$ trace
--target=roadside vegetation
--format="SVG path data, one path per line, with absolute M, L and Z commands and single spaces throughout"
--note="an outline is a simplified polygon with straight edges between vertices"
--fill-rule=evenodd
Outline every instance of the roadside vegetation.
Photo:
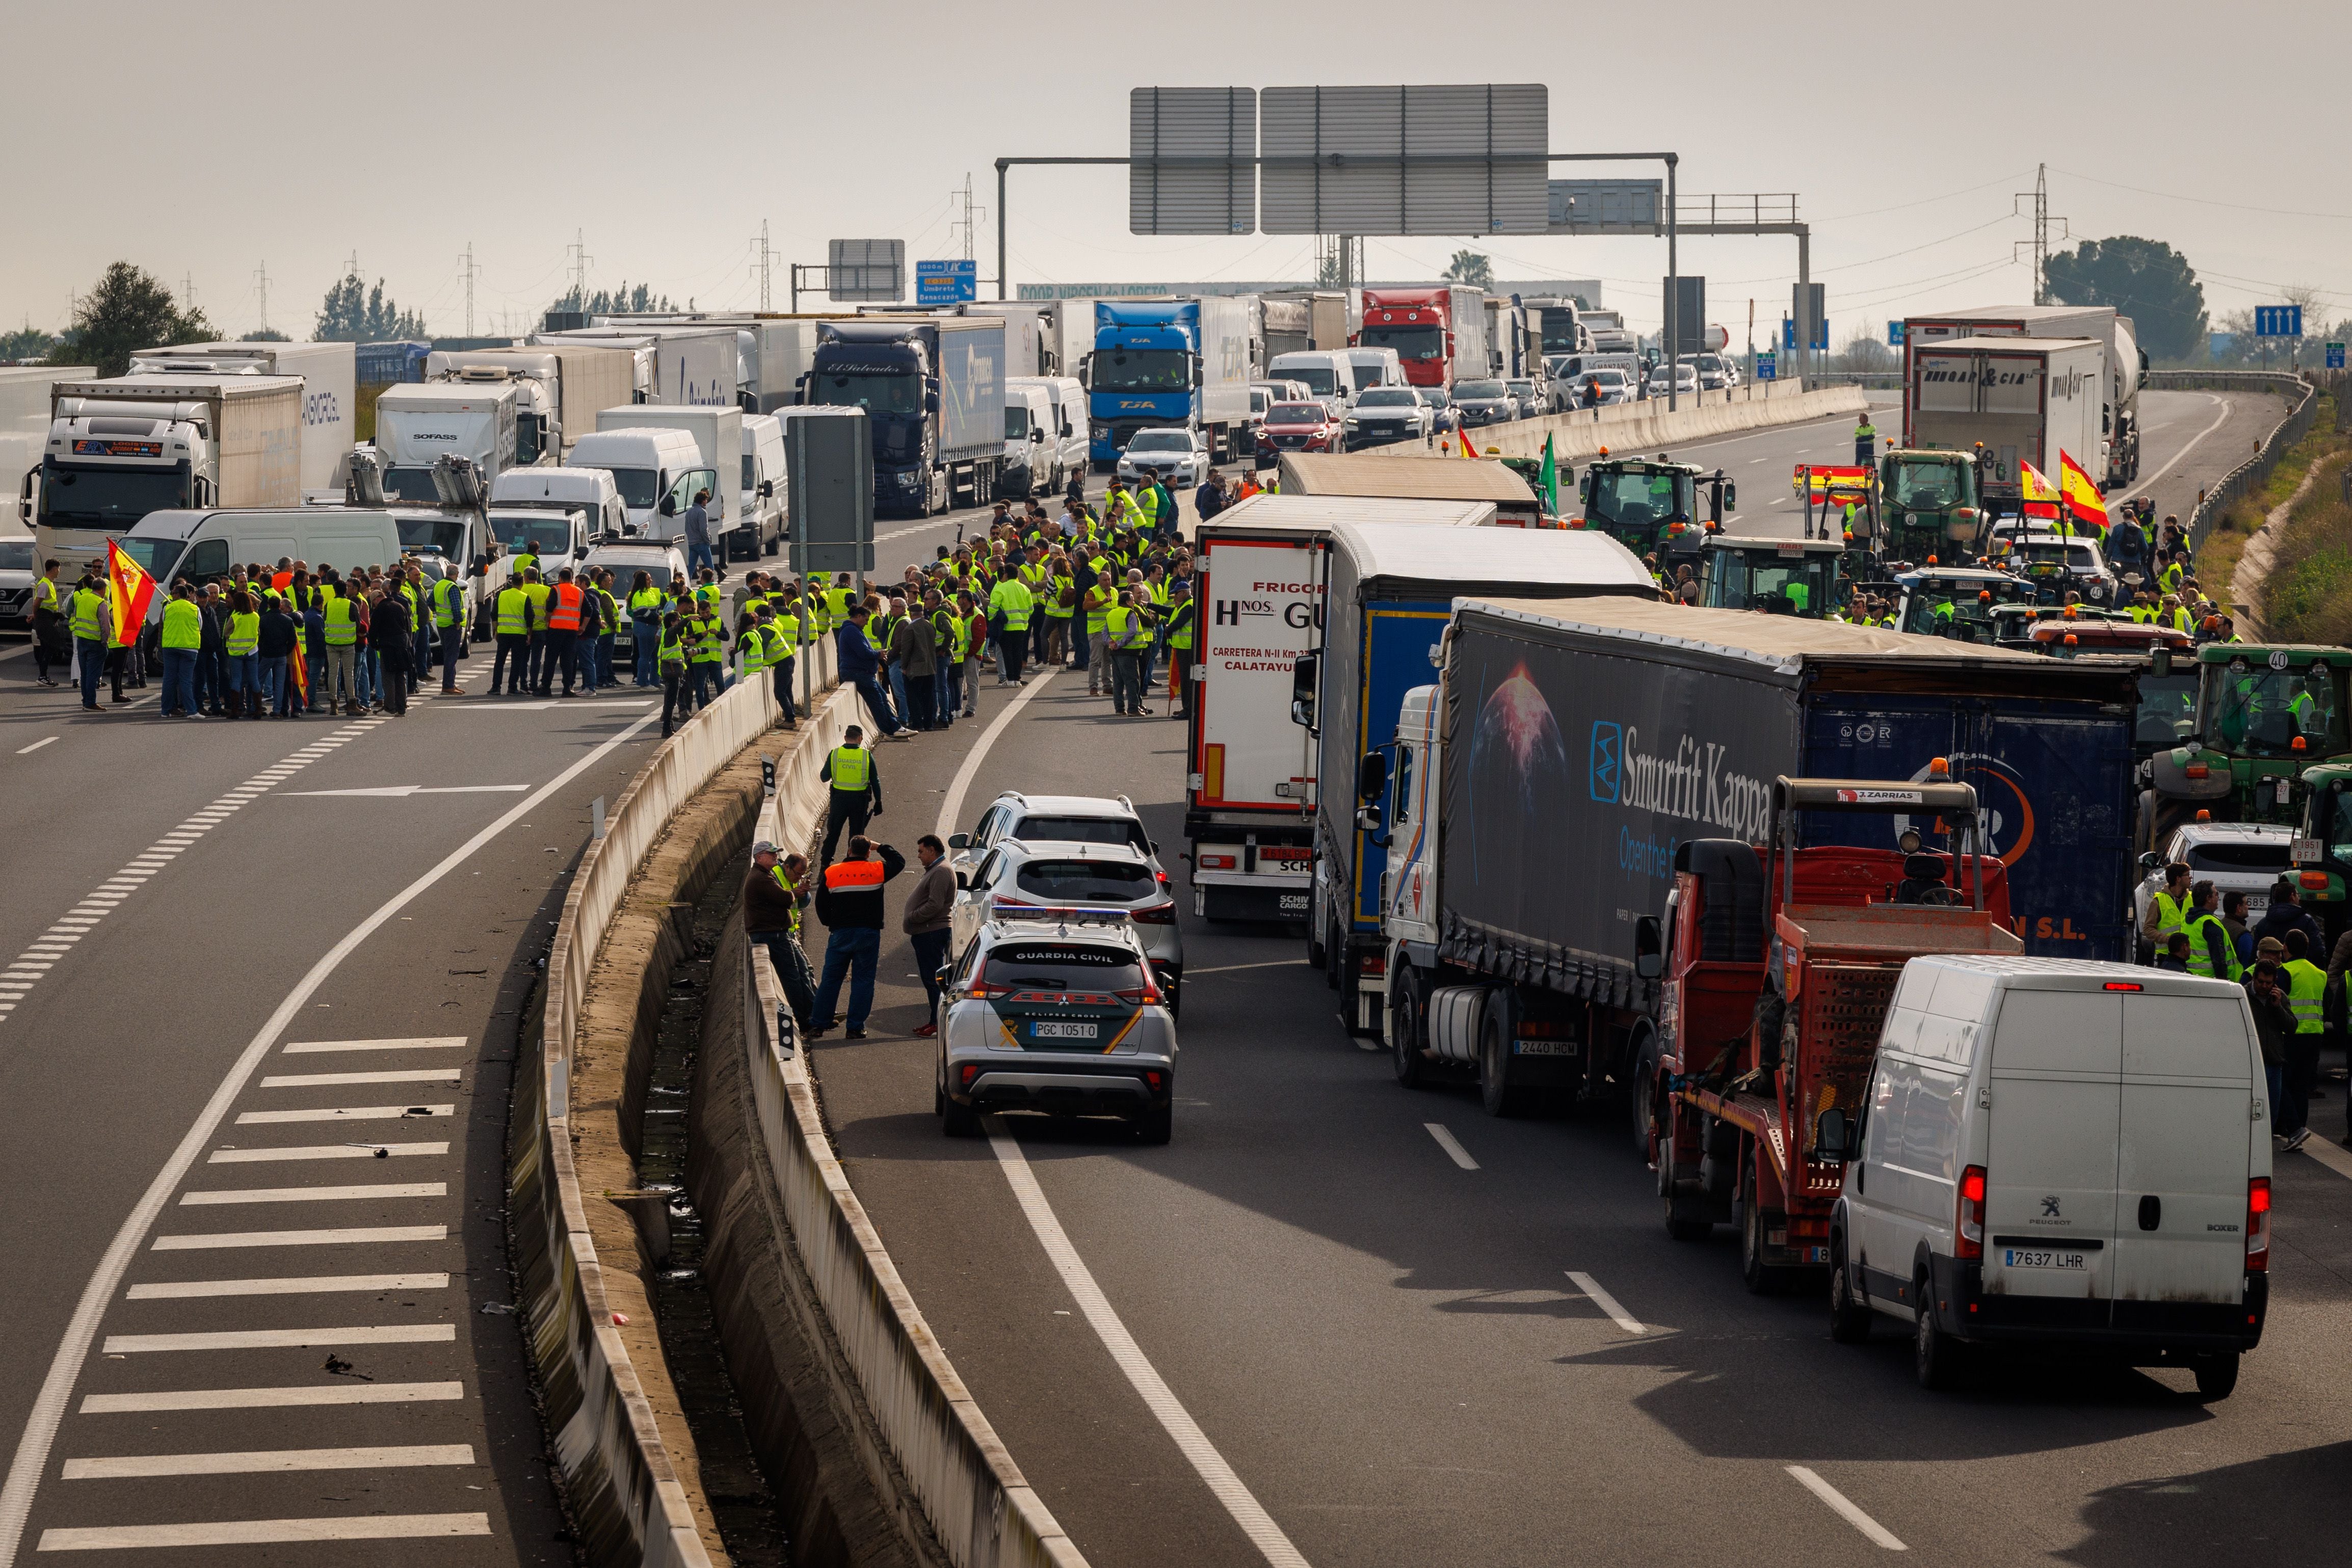
M 2315 464 L 2339 464 L 2344 454 L 2352 450 L 2352 438 L 2337 432 L 2334 398 L 2323 395 L 2310 433 L 2284 453 L 2261 486 L 2234 501 L 2223 512 L 2195 557 L 2195 576 L 2217 604 L 2231 603 L 2235 568 L 2248 540 L 2262 528 L 2268 514 L 2291 497 Z M 2271 611 L 2263 620 L 2273 635 L 2280 635 L 2276 611 L 2285 562 L 2284 550 L 2276 556 L 2264 599 Z M 2324 478 L 2290 516 L 2286 532 L 2291 542 L 2300 521 L 2331 483 Z

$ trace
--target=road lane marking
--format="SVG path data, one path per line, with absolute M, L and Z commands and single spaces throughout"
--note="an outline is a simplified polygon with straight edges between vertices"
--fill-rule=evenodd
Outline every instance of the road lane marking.
M 423 1037 L 289 1042 L 281 1049 L 284 1054 L 319 1053 L 407 1049 L 459 1049 L 467 1044 L 468 1037 Z
M 161 1282 L 131 1286 L 125 1297 L 131 1300 L 193 1299 L 236 1296 L 445 1289 L 450 1277 L 446 1272 L 369 1274 Z
M 446 1224 L 402 1227 L 373 1227 L 220 1233 L 193 1233 L 157 1237 L 152 1250 L 215 1249 L 249 1247 L 364 1244 L 412 1241 L 440 1241 L 447 1239 Z
M 1298 967 L 1302 960 L 1293 958 L 1283 960 L 1192 968 L 1182 970 L 1183 978 L 1191 978 L 1205 975 L 1277 967 L 1287 968 Z
M 392 1105 L 319 1108 L 299 1110 L 248 1112 L 238 1114 L 236 1124 L 245 1125 L 314 1122 L 419 1119 L 425 1117 L 449 1117 L 455 1113 L 452 1103 L 415 1106 Z
M 470 1444 L 364 1447 L 258 1451 L 117 1456 L 68 1459 L 62 1468 L 61 1480 L 105 1479 L 473 1465 L 474 1454 Z
M 1575 1270 L 1566 1270 L 1567 1277 L 1591 1300 L 1625 1333 L 1638 1336 L 1647 1333 L 1644 1325 L 1626 1312 L 1621 1303 L 1589 1274 Z
M 362 1384 L 206 1389 L 87 1396 L 79 1407 L 80 1414 L 149 1413 L 180 1411 L 454 1401 L 463 1398 L 463 1385 L 457 1382 Z
M 264 1076 L 258 1086 L 265 1088 L 289 1088 L 397 1082 L 456 1082 L 459 1081 L 461 1069 L 438 1069 Z
M 2352 1178 L 2352 1152 L 2315 1135 L 2307 1140 L 2301 1147 L 2301 1152 L 2342 1176 Z
M 182 1195 L 181 1207 L 190 1207 L 324 1201 L 351 1201 L 386 1198 L 446 1197 L 447 1184 L 441 1182 L 336 1186 L 332 1186 L 206 1190 L 192 1191 Z
M 1000 1117 L 987 1118 L 988 1136 L 1001 1166 L 1033 1230 L 1086 1317 L 1139 1396 L 1203 1481 L 1268 1563 L 1277 1568 L 1307 1568 L 1307 1561 L 1271 1518 L 1171 1390 L 1119 1319 L 1064 1230 L 1014 1139 L 1003 1131 Z
M 60 737 L 54 736 L 50 736 L 19 750 L 16 754 L 21 756 L 27 755 L 52 744 Z
M 1808 1467 L 1791 1465 L 1785 1467 L 1786 1471 L 1874 1543 L 1889 1551 L 1907 1551 L 1906 1544 Z
M 2208 392 L 2209 397 L 2221 404 L 2221 411 L 2212 423 L 2176 451 L 2167 462 L 2154 472 L 2120 493 L 2107 498 L 2110 504 L 2117 504 L 2134 497 L 2182 462 L 2196 445 L 2221 427 L 2229 418 L 2233 407 L 2231 402 Z
M 1465 1170 L 1478 1170 L 1480 1166 L 1451 1132 L 1443 1124 L 1432 1123 L 1423 1124 L 1426 1130 L 1458 1166 Z
M 15 1563 L 32 1505 L 77 1379 L 89 1359 L 102 1320 L 121 1288 L 125 1274 L 180 1184 L 214 1143 L 217 1130 L 273 1048 L 343 962 L 395 916 L 541 803 L 630 742 L 659 716 L 647 713 L 588 750 L 545 785 L 489 822 L 361 920 L 320 956 L 281 1000 L 247 1043 L 117 1230 L 86 1282 L 34 1398 L 0 1490 L 0 1568 Z M 446 1239 L 446 1226 L 402 1228 L 379 1239 Z M 186 1241 L 189 1246 L 293 1245 L 285 1232 L 273 1239 L 242 1243 L 214 1239 Z M 487 1515 L 478 1515 L 457 1516 L 481 1521 L 475 1533 L 488 1533 Z
M 955 816 L 961 810 L 963 798 L 990 748 L 1017 714 L 1033 698 L 1052 684 L 1054 674 L 1049 673 L 1026 681 L 1019 693 L 1003 708 L 976 740 L 959 768 L 943 797 L 937 831 L 943 840 L 952 831 Z
M 361 1344 L 454 1343 L 455 1324 L 436 1324 L 353 1325 L 323 1328 L 188 1332 L 110 1335 L 101 1343 L 101 1354 L 110 1355 L 164 1352 L 278 1348 L 335 1348 Z
M 341 797 L 404 798 L 418 794 L 493 793 L 522 792 L 531 787 L 525 783 L 515 784 L 445 787 L 404 786 L 329 789 L 310 791 L 279 791 L 279 795 L 289 798 Z
M 386 1540 L 489 1535 L 488 1512 L 389 1515 L 335 1518 L 261 1520 L 177 1524 L 45 1529 L 37 1549 L 41 1552 L 230 1545 L 252 1545 L 339 1541 Z
M 209 1165 L 290 1161 L 435 1156 L 447 1154 L 447 1142 L 420 1143 L 352 1144 L 253 1148 L 226 1148 L 215 1151 L 207 1159 Z

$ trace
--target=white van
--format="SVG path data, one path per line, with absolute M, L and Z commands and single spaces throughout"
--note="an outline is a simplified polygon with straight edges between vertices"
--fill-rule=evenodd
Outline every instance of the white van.
M 1359 392 L 1382 386 L 1404 386 L 1408 384 L 1398 352 L 1392 348 L 1353 347 L 1344 351 L 1355 368 L 1355 382 Z
M 1020 500 L 1059 486 L 1054 458 L 1059 444 L 1048 444 L 1055 428 L 1052 400 L 1045 386 L 1036 378 L 1007 378 L 1004 386 L 1004 447 L 998 482 L 998 496 Z
M 1049 392 L 1056 423 L 1046 444 L 1056 448 L 1056 466 L 1061 476 L 1053 487 L 1063 487 L 1070 476 L 1086 475 L 1090 468 L 1089 397 L 1083 384 L 1074 375 L 1039 378 Z
M 1347 350 L 1297 350 L 1276 356 L 1266 371 L 1270 380 L 1285 380 L 1303 384 L 1316 400 L 1324 402 L 1336 414 L 1342 414 L 1352 402 L 1359 389 L 1355 366 Z
M 499 475 L 491 484 L 489 505 L 518 504 L 566 507 L 585 513 L 589 535 L 625 534 L 629 523 L 628 512 L 621 499 L 614 474 L 604 468 L 568 465 L 525 468 Z
M 786 461 L 782 421 L 772 414 L 748 413 L 742 414 L 740 499 L 738 528 L 730 538 L 730 554 L 752 559 L 777 552 L 784 536 Z
M 1886 1015 L 1857 1127 L 1842 1108 L 1825 1111 L 1815 1129 L 1818 1150 L 1845 1164 L 1830 1235 L 1832 1337 L 1860 1343 L 1877 1312 L 1912 1323 L 1918 1378 L 1927 1387 L 1949 1384 L 1969 1345 L 2035 1346 L 2131 1364 L 2189 1367 L 2204 1398 L 2225 1397 L 2235 1385 L 2240 1354 L 2258 1343 L 2267 1307 L 2272 1120 L 2258 1039 L 2244 993 L 2233 984 L 2120 964 L 2020 957 L 1932 956 L 1906 964 Z
M 234 565 L 256 565 L 273 570 L 281 557 L 303 561 L 313 573 L 331 564 L 344 577 L 356 568 L 394 565 L 402 559 L 398 524 L 388 510 L 368 507 L 318 507 L 207 510 L 169 509 L 148 513 L 121 541 L 123 549 L 158 584 L 148 619 L 160 622 L 163 604 L 173 583 L 184 580 L 198 584 L 226 580 Z
M 679 536 L 681 517 L 698 490 L 709 489 L 716 499 L 721 494 L 717 471 L 704 460 L 694 434 L 682 429 L 647 426 L 600 430 L 583 434 L 569 454 L 568 466 L 606 469 L 611 473 L 626 513 L 628 537 L 668 540 Z

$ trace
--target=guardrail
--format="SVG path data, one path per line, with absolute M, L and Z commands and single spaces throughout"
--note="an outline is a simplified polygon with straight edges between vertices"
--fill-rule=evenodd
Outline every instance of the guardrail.
M 2316 415 L 2319 388 L 2303 376 L 2268 372 L 2152 371 L 2142 385 L 2165 390 L 2220 390 L 2300 394 L 2300 399 L 2265 437 L 2256 453 L 2203 492 L 2187 521 L 2187 537 L 2192 553 L 2200 549 L 2219 518 L 2231 504 L 2263 482 L 2284 452 L 2307 434 Z
M 508 1184 L 527 1345 L 538 1375 L 557 1464 L 587 1559 L 598 1567 L 705 1568 L 709 1560 L 624 1342 L 615 1330 L 573 1165 L 569 1098 L 573 1044 L 593 963 L 630 879 L 677 810 L 749 743 L 769 729 L 778 715 L 770 681 L 737 685 L 659 747 L 622 793 L 603 837 L 591 842 L 572 883 L 547 959 L 545 1006 L 535 1071 L 519 1071 Z M 821 686 L 834 680 L 833 644 L 824 639 L 803 649 Z

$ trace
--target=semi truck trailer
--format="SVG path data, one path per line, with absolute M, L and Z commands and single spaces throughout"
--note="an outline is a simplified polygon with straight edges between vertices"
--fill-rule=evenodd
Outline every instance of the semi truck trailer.
M 2106 444 L 2105 469 L 2094 468 L 2089 454 L 2069 448 L 2103 488 L 2136 481 L 2140 466 L 2138 394 L 2147 371 L 2147 356 L 2138 349 L 2134 323 L 2111 307 L 2009 306 L 1983 308 L 1905 319 L 1903 346 L 1906 389 L 1913 384 L 1912 363 L 1919 352 L 1936 351 L 1962 337 L 2088 338 L 2100 341 L 2104 350 L 2100 385 L 2102 433 Z M 1911 402 L 1906 396 L 1905 444 L 1928 444 L 1913 439 Z
M 983 506 L 995 493 L 1003 448 L 1005 321 L 996 318 L 879 316 L 822 321 L 804 401 L 813 405 L 863 407 L 868 413 L 874 448 L 877 510 L 923 516 L 956 506 Z
M 1249 449 L 1250 313 L 1247 304 L 1237 298 L 1211 296 L 1187 299 L 1097 301 L 1097 339 L 1085 372 L 1091 405 L 1091 460 L 1098 468 L 1113 465 L 1137 430 L 1151 427 L 1185 427 L 1199 434 L 1215 463 L 1238 458 Z
M 1984 453 L 1979 471 L 1980 497 L 1996 511 L 2019 512 L 2022 500 L 2021 464 L 2029 463 L 2053 484 L 2058 480 L 2062 452 L 2094 476 L 2110 470 L 2102 389 L 2107 350 L 2095 338 L 2046 339 L 2011 336 L 1950 338 L 1909 353 L 1906 396 L 1906 448 Z
M 301 487 L 305 494 L 341 490 L 342 461 L 356 443 L 356 345 L 349 342 L 268 342 L 217 341 L 142 350 L 129 361 L 129 374 L 296 376 L 303 380 Z

